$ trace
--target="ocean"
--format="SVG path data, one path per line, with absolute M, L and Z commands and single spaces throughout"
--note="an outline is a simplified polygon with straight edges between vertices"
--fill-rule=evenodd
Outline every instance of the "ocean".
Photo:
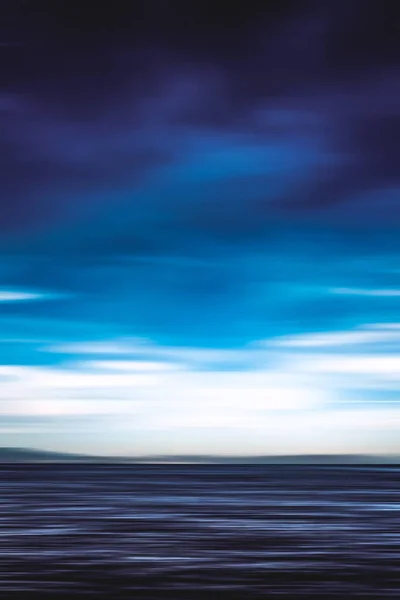
M 377 599 L 400 598 L 400 466 L 182 465 L 111 465 L 69 463 L 65 464 L 0 464 L 0 595 L 8 599 L 87 598 L 184 599 L 321 598 L 373 598 Z

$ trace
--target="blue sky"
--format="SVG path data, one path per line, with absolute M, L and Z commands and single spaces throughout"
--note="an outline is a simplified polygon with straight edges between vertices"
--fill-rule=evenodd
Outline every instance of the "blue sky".
M 396 17 L 370 3 L 311 3 L 308 9 L 290 2 L 228 15 L 224 24 L 196 3 L 179 17 L 116 5 L 112 15 L 97 14 L 95 29 L 84 10 L 73 20 L 66 7 L 48 10 L 44 21 L 27 12 L 9 16 L 14 25 L 1 47 L 9 65 L 0 102 L 2 156 L 0 190 L 0 444 L 104 454 L 184 454 L 400 453 L 399 375 L 400 371 L 399 168 L 399 73 L 394 63 L 395 36 L 389 24 Z

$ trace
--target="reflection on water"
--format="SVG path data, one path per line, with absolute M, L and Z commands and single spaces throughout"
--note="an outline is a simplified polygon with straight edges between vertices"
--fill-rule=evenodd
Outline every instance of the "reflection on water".
M 291 598 L 400 598 L 400 570 L 399 467 L 349 467 L 173 465 L 43 465 L 0 465 L 0 563 L 6 567 L 0 577 L 0 592 L 8 598 L 60 598 L 81 596 L 116 598 L 190 598 L 197 597 L 245 598 L 262 597 Z

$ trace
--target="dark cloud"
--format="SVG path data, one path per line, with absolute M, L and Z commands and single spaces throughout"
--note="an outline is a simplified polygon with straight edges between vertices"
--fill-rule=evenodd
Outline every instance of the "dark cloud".
M 250 11 L 232 8 L 220 15 L 207 3 L 183 4 L 159 1 L 150 5 L 118 3 L 112 8 L 91 10 L 87 4 L 17 3 L 7 11 L 8 41 L 18 40 L 19 45 L 5 47 L 6 57 L 0 118 L 3 122 L 0 225 L 3 231 L 45 228 L 94 211 L 97 204 L 109 203 L 110 210 L 121 212 L 121 225 L 108 234 L 111 240 L 118 238 L 122 252 L 153 246 L 148 234 L 132 215 L 146 211 L 138 195 L 147 176 L 156 182 L 165 165 L 185 165 L 186 155 L 198 151 L 206 161 L 215 156 L 214 169 L 222 169 L 214 145 L 226 145 L 225 135 L 241 137 L 279 154 L 284 143 L 288 149 L 287 169 L 277 164 L 275 172 L 266 166 L 266 175 L 241 173 L 242 197 L 231 203 L 235 164 L 218 192 L 219 202 L 198 203 L 194 189 L 181 201 L 176 200 L 183 192 L 179 180 L 152 195 L 147 187 L 146 202 L 164 221 L 160 238 L 168 227 L 203 229 L 218 237 L 261 234 L 272 215 L 317 216 L 333 206 L 343 206 L 343 218 L 350 218 L 353 197 L 373 189 L 381 190 L 398 185 L 398 76 L 393 65 L 397 8 L 391 3 L 358 2 L 327 4 L 308 2 L 253 3 Z M 235 141 L 236 152 L 248 153 L 249 142 Z M 368 202 L 371 219 L 375 219 L 380 192 L 375 203 Z M 306 165 L 303 159 L 314 144 L 314 156 Z M 148 226 L 159 232 L 155 215 Z M 297 165 L 290 153 L 292 148 L 298 153 Z M 210 189 L 203 188 L 204 197 L 213 195 Z M 186 236 L 175 229 L 176 237 Z

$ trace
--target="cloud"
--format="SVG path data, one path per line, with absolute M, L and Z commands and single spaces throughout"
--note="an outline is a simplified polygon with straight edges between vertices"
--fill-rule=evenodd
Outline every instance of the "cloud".
M 5 290 L 0 290 L 0 302 L 16 302 L 33 301 L 42 300 L 57 299 L 59 296 L 55 294 L 35 292 L 28 292 Z
M 206 367 L 210 369 L 215 369 L 222 365 L 252 365 L 260 353 L 260 349 L 257 345 L 243 348 L 222 348 L 163 345 L 156 344 L 147 339 L 131 339 L 127 338 L 116 341 L 84 342 L 71 344 L 49 345 L 42 345 L 39 351 L 52 354 L 83 356 L 100 355 L 112 357 L 116 355 L 124 356 L 124 360 L 101 360 L 95 361 L 86 359 L 84 363 L 87 367 L 124 370 L 140 369 L 142 365 L 147 370 L 159 369 L 168 370 L 189 366 L 193 368 Z
M 61 354 L 83 355 L 87 354 L 118 355 L 124 355 L 129 354 L 137 350 L 142 350 L 142 346 L 146 347 L 146 341 L 139 339 L 132 342 L 132 340 L 110 341 L 99 341 L 79 342 L 67 344 L 51 345 L 41 347 L 42 351 L 47 352 Z
M 184 411 L 192 405 L 197 411 L 212 412 L 216 406 L 240 413 L 249 410 L 295 410 L 324 402 L 324 392 L 305 388 L 300 376 L 294 379 L 278 370 L 266 370 L 218 371 L 218 357 L 214 355 L 214 368 L 210 370 L 201 367 L 204 358 L 200 349 L 198 356 L 188 349 L 185 361 L 185 349 L 180 349 L 176 356 L 173 349 L 153 346 L 149 347 L 157 361 L 130 360 L 84 361 L 65 364 L 63 368 L 8 366 L 0 367 L 0 377 L 2 384 L 0 395 L 4 400 L 24 398 L 24 402 L 38 402 L 43 411 L 42 401 L 54 401 L 54 410 L 59 410 L 66 398 L 76 398 L 70 407 L 75 406 L 81 396 L 82 406 L 88 404 L 103 410 L 104 404 L 96 406 L 96 400 L 102 398 L 119 413 L 121 399 L 131 401 L 133 407 L 145 402 L 146 413 L 151 416 L 154 404 L 161 404 L 166 412 L 176 409 Z M 157 360 L 162 356 L 168 356 L 170 363 Z M 248 349 L 243 351 L 251 355 L 255 350 Z M 244 396 L 248 398 L 243 406 Z M 123 404 L 124 410 L 130 405 Z
M 353 346 L 390 343 L 393 342 L 400 342 L 400 332 L 398 331 L 400 324 L 371 324 L 366 327 L 360 327 L 356 329 L 348 331 L 337 331 L 321 333 L 312 333 L 278 338 L 269 342 L 278 346 L 297 348 L 312 348 L 342 346 Z
M 163 346 L 146 341 L 132 343 L 122 342 L 116 346 L 107 342 L 74 344 L 70 347 L 49 347 L 50 351 L 72 351 L 74 356 L 85 356 L 85 349 L 89 356 L 94 352 L 113 350 L 124 351 L 127 357 L 123 359 L 89 360 L 85 358 L 65 363 L 62 368 L 3 366 L 0 373 L 8 386 L 7 393 L 14 389 L 14 396 L 18 395 L 16 382 L 21 381 L 31 390 L 36 389 L 38 394 L 77 393 L 93 395 L 94 399 L 99 392 L 104 397 L 114 392 L 127 398 L 147 398 L 153 394 L 168 395 L 168 407 L 174 402 L 200 402 L 201 406 L 217 405 L 226 401 L 230 407 L 240 407 L 245 394 L 248 399 L 247 407 L 259 403 L 259 407 L 279 409 L 304 406 L 318 398 L 323 399 L 323 390 L 329 389 L 331 375 L 352 376 L 362 376 L 366 380 L 377 377 L 388 383 L 396 381 L 400 372 L 397 354 L 356 354 L 322 354 L 319 349 L 322 344 L 336 346 L 350 343 L 371 345 L 374 350 L 381 348 L 381 344 L 398 338 L 396 329 L 391 325 L 386 328 L 372 327 L 369 331 L 361 328 L 352 332 L 339 332 L 324 336 L 312 334 L 287 339 L 281 338 L 263 344 L 255 343 L 239 349 L 210 349 Z M 284 348 L 307 349 L 307 354 L 292 354 Z M 235 365 L 235 369 L 221 370 L 220 365 L 228 363 Z M 362 381 L 358 380 L 358 386 L 363 387 Z M 276 405 L 271 399 L 276 397 Z
M 190 226 L 192 237 L 201 231 L 216 237 L 263 234 L 275 216 L 297 222 L 318 220 L 330 225 L 333 205 L 339 217 L 375 224 L 379 213 L 385 225 L 394 221 L 395 197 L 382 211 L 382 197 L 398 183 L 396 131 L 398 124 L 396 88 L 398 73 L 385 53 L 376 64 L 354 64 L 343 57 L 345 41 L 350 49 L 350 34 L 340 23 L 341 9 L 310 9 L 284 9 L 281 15 L 264 8 L 265 18 L 248 17 L 252 30 L 241 30 L 247 18 L 236 16 L 224 30 L 224 42 L 208 25 L 204 15 L 189 26 L 198 32 L 187 38 L 188 21 L 174 15 L 170 39 L 157 37 L 158 43 L 143 42 L 133 47 L 129 35 L 122 50 L 120 34 L 114 39 L 110 28 L 108 41 L 101 46 L 86 44 L 65 55 L 48 23 L 40 23 L 41 38 L 47 40 L 52 52 L 43 53 L 44 44 L 29 44 L 35 58 L 29 69 L 22 64 L 15 65 L 3 103 L 7 110 L 3 131 L 2 193 L 8 200 L 2 208 L 0 223 L 3 234 L 48 232 L 49 228 L 67 236 L 70 244 L 83 244 L 101 203 L 105 225 L 86 241 L 95 254 L 113 221 L 116 233 L 109 242 L 133 236 L 131 251 L 142 244 L 158 248 L 164 244 L 155 225 L 172 223 L 176 236 Z M 362 48 L 374 43 L 378 17 L 367 7 L 361 7 L 363 28 L 351 9 L 344 19 Z M 55 21 L 58 34 L 72 26 Z M 331 56 L 329 64 L 324 49 L 328 39 Z M 77 222 L 89 218 L 79 235 Z M 236 54 L 241 38 L 247 51 Z M 16 98 L 23 98 L 23 106 L 16 110 Z M 69 46 L 80 32 L 67 36 Z M 93 56 L 100 71 L 93 73 Z M 363 197 L 354 210 L 354 197 Z M 65 222 L 70 221 L 70 233 L 65 233 Z M 56 67 L 63 62 L 63 77 Z M 233 53 L 229 59 L 225 53 L 228 46 Z M 206 194 L 211 200 L 202 206 Z
M 275 345 L 272 339 L 274 361 L 270 360 L 271 347 L 254 343 L 240 349 L 217 350 L 162 346 L 153 342 L 136 340 L 112 342 L 104 340 L 97 342 L 81 342 L 88 354 L 80 353 L 80 343 L 64 348 L 72 351 L 74 359 L 55 367 L 4 366 L 0 368 L 0 411 L 4 418 L 13 418 L 16 428 L 22 417 L 31 419 L 31 427 L 35 430 L 43 424 L 43 436 L 52 437 L 43 419 L 54 419 L 53 431 L 63 431 L 65 436 L 77 435 L 82 452 L 86 448 L 84 438 L 101 432 L 105 425 L 101 419 L 107 419 L 107 451 L 140 454 L 164 452 L 201 452 L 239 453 L 342 452 L 394 452 L 399 449 L 393 436 L 400 415 L 395 402 L 378 410 L 376 402 L 369 405 L 355 397 L 354 391 L 368 390 L 369 382 L 378 380 L 385 386 L 398 382 L 399 365 L 397 355 L 321 354 L 319 346 L 296 347 L 297 355 L 284 345 Z M 247 366 L 244 370 L 220 370 L 218 366 L 221 359 L 220 353 L 238 356 Z M 381 336 L 372 343 L 378 348 L 388 333 L 397 333 L 395 324 L 376 324 L 367 331 Z M 129 352 L 121 361 L 120 354 L 111 355 L 107 359 L 91 360 L 92 352 L 111 349 Z M 78 430 L 69 418 L 88 419 Z M 98 444 L 90 442 L 93 453 L 105 451 Z M 135 437 L 135 444 L 127 439 L 128 434 Z M 147 356 L 135 355 L 139 348 Z
M 396 356 L 390 355 L 355 355 L 343 357 L 339 355 L 337 356 L 332 355 L 325 357 L 321 355 L 313 361 L 312 368 L 316 373 L 320 371 L 329 373 L 361 375 L 368 378 L 369 377 L 383 376 L 389 379 L 400 380 L 400 356 Z
M 0 291 L 0 302 L 11 302 L 42 299 L 44 295 L 33 293 L 24 292 L 4 291 Z
M 163 362 L 140 361 L 128 360 L 125 361 L 117 360 L 107 361 L 85 361 L 84 366 L 88 369 L 92 369 L 100 371 L 139 372 L 152 372 L 176 370 L 178 367 L 172 364 Z
M 373 289 L 351 288 L 334 288 L 331 293 L 340 294 L 351 295 L 366 296 L 389 297 L 396 297 L 400 296 L 400 289 Z
M 368 327 L 372 329 L 389 330 L 389 331 L 394 330 L 396 333 L 400 328 L 400 323 L 381 323 L 377 324 L 370 324 Z

